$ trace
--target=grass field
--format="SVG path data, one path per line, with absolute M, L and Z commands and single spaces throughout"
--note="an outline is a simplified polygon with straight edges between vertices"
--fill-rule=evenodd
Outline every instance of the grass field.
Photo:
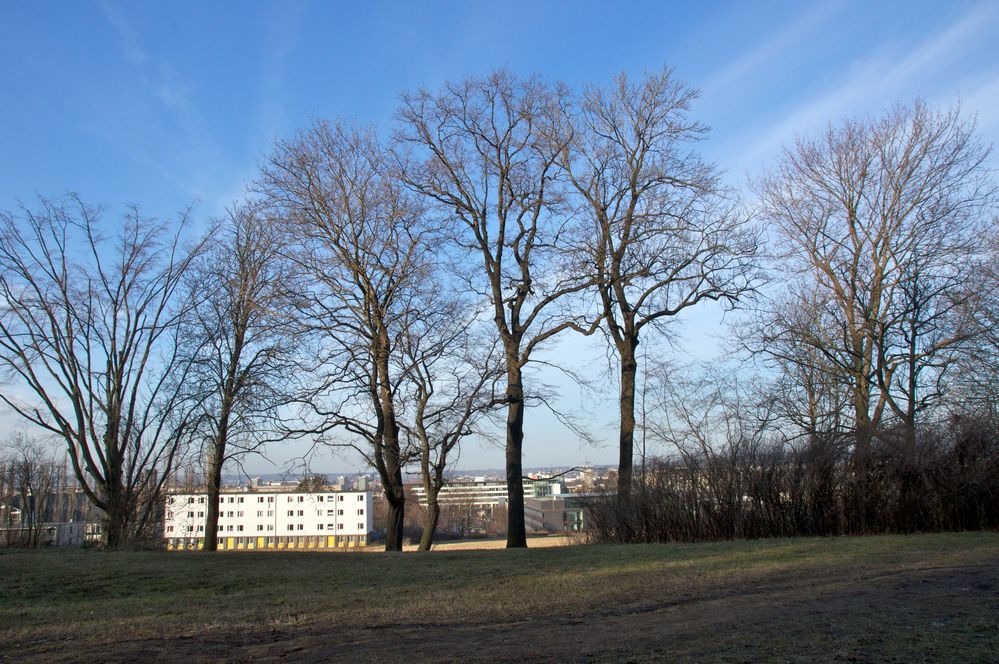
M 510 551 L 443 551 L 427 554 L 234 552 L 221 554 L 80 551 L 0 552 L 0 661 L 65 661 L 699 661 L 746 662 L 764 661 L 999 662 L 999 533 L 956 534 L 854 538 L 767 540 L 684 545 L 589 545 Z

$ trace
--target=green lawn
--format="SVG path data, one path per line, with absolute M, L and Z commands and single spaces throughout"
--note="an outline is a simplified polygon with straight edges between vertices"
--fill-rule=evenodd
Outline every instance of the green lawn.
M 999 532 L 931 535 L 746 541 L 681 545 L 588 545 L 545 549 L 391 554 L 266 552 L 194 553 L 72 551 L 0 551 L 0 658 L 46 661 L 95 661 L 83 653 L 101 652 L 99 659 L 165 661 L 271 660 L 289 657 L 293 660 L 393 661 L 404 656 L 409 660 L 623 661 L 999 661 Z

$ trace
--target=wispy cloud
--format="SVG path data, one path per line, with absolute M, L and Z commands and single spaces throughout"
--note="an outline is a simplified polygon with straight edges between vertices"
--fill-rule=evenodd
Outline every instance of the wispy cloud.
M 142 67 L 148 62 L 149 58 L 139 44 L 137 33 L 118 8 L 107 0 L 102 0 L 98 4 L 99 9 L 108 20 L 118 35 L 120 47 L 126 60 L 135 66 Z
M 828 20 L 838 9 L 837 4 L 833 2 L 823 2 L 810 11 L 799 16 L 769 38 L 751 50 L 740 54 L 727 66 L 711 75 L 701 87 L 705 94 L 724 94 L 727 87 L 733 83 L 750 78 L 753 73 L 769 63 L 787 54 Z
M 858 60 L 845 80 L 819 97 L 798 105 L 740 154 L 739 165 L 744 168 L 753 166 L 774 155 L 781 146 L 797 136 L 824 126 L 831 121 L 871 110 L 872 105 L 879 107 L 898 99 L 885 97 L 915 88 L 915 92 L 926 95 L 929 91 L 918 88 L 918 83 L 964 51 L 966 45 L 975 37 L 994 29 L 999 7 L 985 3 L 968 11 L 940 33 L 917 44 L 908 51 L 886 48 L 873 56 Z
M 166 58 L 144 47 L 141 36 L 118 5 L 109 0 L 101 0 L 100 10 L 115 31 L 124 60 L 131 65 L 139 84 L 138 88 L 157 111 L 147 118 L 148 125 L 142 132 L 128 136 L 114 128 L 108 128 L 105 134 L 134 158 L 195 200 L 207 204 L 209 213 L 218 213 L 230 200 L 220 201 L 220 192 L 227 194 L 236 187 L 229 184 L 218 185 L 232 173 L 227 156 L 208 130 L 207 124 L 192 96 L 193 87 L 182 77 Z M 154 138 L 162 133 L 174 136 L 171 141 L 158 141 Z
M 281 131 L 284 123 L 287 101 L 286 78 L 289 59 L 298 38 L 303 6 L 302 2 L 288 5 L 281 4 L 276 6 L 270 18 L 264 40 L 258 92 L 258 102 L 255 111 L 255 142 L 269 146 Z

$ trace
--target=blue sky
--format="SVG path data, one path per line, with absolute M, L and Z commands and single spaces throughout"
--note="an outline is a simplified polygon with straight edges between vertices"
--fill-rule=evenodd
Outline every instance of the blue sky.
M 888 105 L 921 96 L 940 108 L 960 101 L 965 114 L 977 114 L 980 134 L 988 144 L 999 139 L 999 2 L 633 2 L 292 2 L 7 2 L 0 7 L 0 208 L 10 209 L 20 200 L 75 191 L 91 202 L 117 207 L 135 201 L 149 214 L 168 216 L 196 202 L 195 216 L 211 217 L 240 195 L 275 139 L 286 137 L 315 118 L 347 117 L 388 128 L 399 92 L 490 71 L 499 66 L 574 83 L 606 81 L 620 70 L 636 75 L 669 64 L 680 78 L 704 92 L 693 114 L 713 130 L 701 147 L 739 187 L 767 166 L 784 143 L 848 116 L 876 115 Z M 528 422 L 527 465 L 615 462 L 614 446 L 584 447 L 543 417 Z M 462 466 L 502 466 L 500 449 L 473 446 L 463 455 Z M 718 326 L 714 317 L 692 319 L 684 337 L 701 340 Z M 596 433 L 613 440 L 612 417 Z M 353 465 L 331 461 L 330 469 Z

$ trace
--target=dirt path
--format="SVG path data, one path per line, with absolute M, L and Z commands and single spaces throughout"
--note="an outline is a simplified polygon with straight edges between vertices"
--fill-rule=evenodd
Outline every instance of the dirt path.
M 176 640 L 145 639 L 115 644 L 99 653 L 67 658 L 58 648 L 35 650 L 29 657 L 38 661 L 189 662 L 233 661 L 237 662 L 318 661 L 367 662 L 605 662 L 682 661 L 739 662 L 998 662 L 999 654 L 999 554 L 994 561 L 967 567 L 932 566 L 898 571 L 874 568 L 837 572 L 822 577 L 774 578 L 763 584 L 702 588 L 673 596 L 636 598 L 631 604 L 615 607 L 595 607 L 586 615 L 554 616 L 497 623 L 393 624 L 370 628 L 327 624 L 199 636 Z

